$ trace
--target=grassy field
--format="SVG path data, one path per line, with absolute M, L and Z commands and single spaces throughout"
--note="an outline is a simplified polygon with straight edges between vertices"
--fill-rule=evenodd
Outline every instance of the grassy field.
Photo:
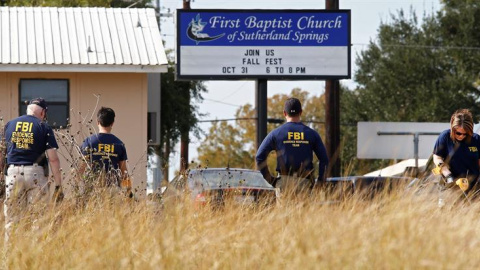
M 476 253 L 480 247 L 479 204 L 439 208 L 436 195 L 413 195 L 397 192 L 368 201 L 362 201 L 354 197 L 337 204 L 322 204 L 322 196 L 304 200 L 283 199 L 276 207 L 264 209 L 251 209 L 233 206 L 221 211 L 213 212 L 208 209 L 196 210 L 188 203 L 168 205 L 163 209 L 151 201 L 128 202 L 123 199 L 93 199 L 86 201 L 67 199 L 60 204 L 43 209 L 34 209 L 27 213 L 12 235 L 8 252 L 4 250 L 4 267 L 11 269 L 477 269 L 480 264 L 480 256 Z

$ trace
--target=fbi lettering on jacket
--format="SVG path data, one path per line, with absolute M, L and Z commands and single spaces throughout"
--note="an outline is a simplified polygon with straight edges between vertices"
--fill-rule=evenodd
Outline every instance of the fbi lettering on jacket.
M 308 144 L 309 142 L 304 139 L 304 132 L 288 132 L 287 135 L 287 140 L 283 141 L 284 144 L 290 144 L 294 147 L 298 147 L 302 144 Z

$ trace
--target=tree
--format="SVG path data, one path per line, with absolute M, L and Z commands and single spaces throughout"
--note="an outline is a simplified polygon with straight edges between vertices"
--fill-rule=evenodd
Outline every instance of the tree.
M 243 147 L 247 144 L 250 144 L 249 140 L 243 136 L 241 130 L 238 129 L 224 121 L 222 122 L 213 122 L 209 132 L 205 139 L 205 143 L 200 146 L 198 150 L 201 154 L 199 158 L 201 166 L 210 167 L 230 167 L 255 168 L 255 164 L 252 158 L 252 152 L 250 147 Z
M 161 74 L 161 123 L 160 132 L 161 142 L 160 147 L 157 147 L 156 151 L 163 156 L 163 162 L 167 165 L 164 169 L 164 179 L 168 179 L 168 168 L 169 156 L 173 148 L 179 140 L 182 133 L 189 133 L 191 130 L 195 136 L 200 137 L 200 130 L 198 126 L 198 119 L 201 115 L 198 112 L 198 106 L 193 104 L 203 101 L 202 92 L 208 91 L 202 81 L 175 81 L 174 63 L 169 61 L 168 73 Z M 172 53 L 168 50 L 167 55 Z
M 480 91 L 473 84 L 478 78 L 479 50 L 475 48 L 480 40 L 480 27 L 477 22 L 480 17 L 480 4 L 474 1 L 461 1 L 445 0 L 443 9 L 435 15 L 424 17 L 420 25 L 414 12 L 407 18 L 401 9 L 396 16 L 392 15 L 392 22 L 388 24 L 382 23 L 379 28 L 377 43 L 371 42 L 366 50 L 357 56 L 358 69 L 355 73 L 355 80 L 359 85 L 354 91 L 342 91 L 341 104 L 341 114 L 342 122 L 356 123 L 360 121 L 378 121 L 447 122 L 454 111 L 460 108 L 469 108 L 476 116 L 480 111 Z M 352 145 L 356 140 L 355 129 L 342 129 L 342 135 L 354 139 L 348 140 L 342 153 L 342 160 L 355 160 L 352 149 L 357 148 Z M 353 172 L 363 173 L 374 168 L 364 165 L 370 163 L 364 161 L 361 167 L 359 162 L 354 165 Z

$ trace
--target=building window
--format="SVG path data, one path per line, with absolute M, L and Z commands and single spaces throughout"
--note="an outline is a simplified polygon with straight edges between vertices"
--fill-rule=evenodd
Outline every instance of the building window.
M 25 114 L 28 103 L 28 101 L 34 98 L 41 97 L 45 99 L 48 105 L 47 121 L 50 126 L 54 128 L 66 127 L 69 116 L 69 81 L 65 79 L 21 79 L 19 85 L 19 115 Z

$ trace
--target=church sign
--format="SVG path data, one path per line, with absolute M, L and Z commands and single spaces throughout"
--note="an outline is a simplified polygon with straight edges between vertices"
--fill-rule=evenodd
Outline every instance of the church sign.
M 177 44 L 176 48 L 177 78 L 182 79 L 206 79 L 210 80 L 239 79 L 257 79 L 261 78 L 273 80 L 287 79 L 291 80 L 320 79 L 351 79 L 351 68 L 350 59 L 351 55 L 350 10 L 196 10 L 192 9 L 188 10 L 178 9 L 177 14 Z

